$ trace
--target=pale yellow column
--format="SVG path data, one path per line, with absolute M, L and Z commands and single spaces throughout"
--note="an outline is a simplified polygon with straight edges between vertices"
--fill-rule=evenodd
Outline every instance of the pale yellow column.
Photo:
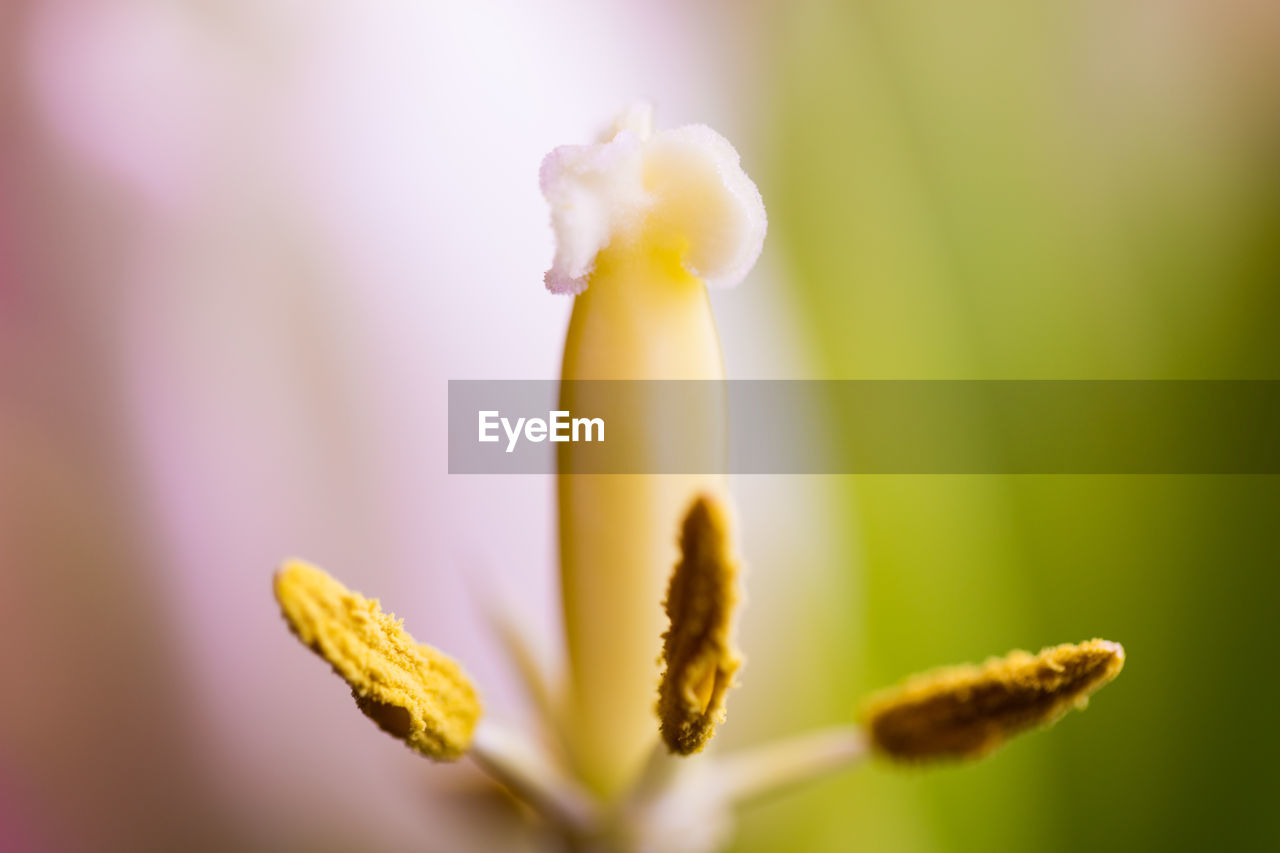
M 678 555 L 677 536 L 681 518 L 698 491 L 724 492 L 720 475 L 561 475 L 558 481 L 561 574 L 571 681 L 568 729 L 572 758 L 583 779 L 605 797 L 614 795 L 633 779 L 659 736 L 655 709 L 661 636 L 668 626 L 661 604 Z M 704 282 L 682 269 L 679 252 L 641 242 L 600 252 L 587 289 L 576 297 L 564 353 L 563 379 L 658 379 L 719 380 L 724 378 L 723 360 Z M 681 415 L 689 442 L 724 446 L 726 412 L 721 402 L 693 406 Z M 641 457 L 661 449 L 644 445 L 664 438 L 655 431 L 627 448 Z M 560 406 L 576 414 L 572 388 L 567 385 Z M 561 445 L 572 454 L 574 445 Z

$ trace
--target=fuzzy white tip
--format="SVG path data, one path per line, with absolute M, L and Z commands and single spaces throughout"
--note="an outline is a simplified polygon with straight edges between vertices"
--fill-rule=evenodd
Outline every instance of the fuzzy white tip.
M 768 222 L 759 190 L 741 168 L 737 152 L 726 139 L 702 124 L 651 133 L 652 109 L 646 103 L 631 107 L 614 123 L 605 140 L 595 144 L 558 147 L 543 160 L 540 175 L 541 190 L 550 205 L 557 252 L 544 279 L 552 292 L 575 294 L 585 290 L 598 253 L 615 241 L 628 242 L 648 236 L 664 241 L 676 240 L 684 248 L 683 263 L 687 271 L 714 286 L 733 287 L 746 276 L 761 252 Z

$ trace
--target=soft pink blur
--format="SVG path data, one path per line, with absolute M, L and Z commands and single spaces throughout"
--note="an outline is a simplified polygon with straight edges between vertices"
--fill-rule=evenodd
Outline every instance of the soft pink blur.
M 540 156 L 556 144 L 586 138 L 629 97 L 653 96 L 665 124 L 701 119 L 733 131 L 733 117 L 722 113 L 735 64 L 709 18 L 671 4 L 382 3 L 235 2 L 176 4 L 145 0 L 88 3 L 18 0 L 0 8 L 0 645 L 0 793 L 0 849 L 461 849 L 463 814 L 429 795 L 430 788 L 467 786 L 470 769 L 431 767 L 363 721 L 330 674 L 286 635 L 269 592 L 270 571 L 283 556 L 303 555 L 385 602 L 421 637 L 464 659 L 499 717 L 525 711 L 474 603 L 475 587 L 490 584 L 520 604 L 548 662 L 557 659 L 550 482 L 543 479 L 449 478 L 445 453 L 446 379 L 554 376 L 569 303 L 541 290 L 552 244 L 536 180 Z

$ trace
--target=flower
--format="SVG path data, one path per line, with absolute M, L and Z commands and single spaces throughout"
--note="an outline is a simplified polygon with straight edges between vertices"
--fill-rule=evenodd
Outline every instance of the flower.
M 850 723 L 736 755 L 687 758 L 703 750 L 726 715 L 728 695 L 743 661 L 733 638 L 741 594 L 727 488 L 721 477 L 706 475 L 629 476 L 576 474 L 572 446 L 561 449 L 558 483 L 562 589 L 570 680 L 563 698 L 542 702 L 543 724 L 565 747 L 563 756 L 540 746 L 538 740 L 483 717 L 477 692 L 459 665 L 437 650 L 417 643 L 394 618 L 313 566 L 289 560 L 276 575 L 276 595 L 290 628 L 352 687 L 358 706 L 385 730 L 436 761 L 468 755 L 500 784 L 530 805 L 565 841 L 598 850 L 715 850 L 726 841 L 735 804 L 854 763 L 870 755 L 910 762 L 982 756 L 1014 734 L 1055 721 L 1117 675 L 1125 658 L 1119 644 L 1096 640 L 932 673 L 871 699 L 863 727 Z M 705 286 L 740 282 L 760 252 L 766 227 L 763 203 L 729 142 L 702 125 L 651 134 L 651 110 L 643 105 L 631 108 L 597 145 L 559 147 L 544 160 L 540 182 L 551 208 L 558 249 L 545 283 L 553 292 L 575 294 L 563 363 L 562 409 L 572 409 L 576 379 L 724 379 L 723 363 Z M 687 438 L 714 447 L 725 437 L 724 406 L 715 401 L 685 413 Z

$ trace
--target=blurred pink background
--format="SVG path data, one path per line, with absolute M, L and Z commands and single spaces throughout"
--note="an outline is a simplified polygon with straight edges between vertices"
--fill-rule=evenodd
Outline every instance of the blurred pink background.
M 544 293 L 540 277 L 551 256 L 550 231 L 535 179 L 541 155 L 558 143 L 588 139 L 630 96 L 654 97 L 664 124 L 703 120 L 732 135 L 744 120 L 723 110 L 745 64 L 732 39 L 706 37 L 713 18 L 670 4 L 379 3 L 309 3 L 19 2 L 0 9 L 0 644 L 0 834 L 0 849 L 424 849 L 452 849 L 464 817 L 428 794 L 431 787 L 467 785 L 469 770 L 433 767 L 372 730 L 327 671 L 288 638 L 269 592 L 270 571 L 286 555 L 304 556 L 386 603 L 419 635 L 465 660 L 497 713 L 520 718 L 524 706 L 477 610 L 473 587 L 491 585 L 519 603 L 549 664 L 557 657 L 551 484 L 543 478 L 449 478 L 445 450 L 447 378 L 555 377 L 570 302 Z

